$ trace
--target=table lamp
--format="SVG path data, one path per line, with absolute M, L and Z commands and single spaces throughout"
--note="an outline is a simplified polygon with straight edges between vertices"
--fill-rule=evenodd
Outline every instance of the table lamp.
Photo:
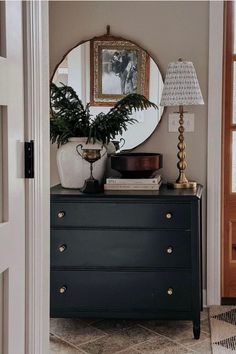
M 171 188 L 196 188 L 198 182 L 189 181 L 185 175 L 185 170 L 187 166 L 185 148 L 186 150 L 186 145 L 184 141 L 184 112 L 183 106 L 192 105 L 202 105 L 204 103 L 196 73 L 192 62 L 186 61 L 180 59 L 176 62 L 171 62 L 168 66 L 163 89 L 160 105 L 163 106 L 179 106 L 179 129 L 178 127 L 179 134 L 178 138 L 179 142 L 177 146 L 179 151 L 177 154 L 178 160 L 177 167 L 179 171 L 179 175 L 176 181 L 167 185 Z

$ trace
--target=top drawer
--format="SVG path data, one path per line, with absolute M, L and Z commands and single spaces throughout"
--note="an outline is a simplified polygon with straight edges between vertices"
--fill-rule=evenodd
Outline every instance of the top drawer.
M 131 228 L 176 228 L 189 229 L 191 222 L 191 203 L 182 204 L 174 203 L 160 203 L 130 202 L 79 202 L 51 202 L 51 225 L 54 227 L 86 227 Z

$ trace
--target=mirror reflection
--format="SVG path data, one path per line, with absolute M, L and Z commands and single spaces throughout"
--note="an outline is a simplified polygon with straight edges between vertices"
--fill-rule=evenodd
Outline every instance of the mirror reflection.
M 128 125 L 128 129 L 121 135 L 123 136 L 118 135 L 115 140 L 118 141 L 122 138 L 123 145 L 122 149 L 126 150 L 134 148 L 146 140 L 154 131 L 161 119 L 163 108 L 159 106 L 163 85 L 163 81 L 158 67 L 152 58 L 143 49 L 128 41 L 109 36 L 96 38 L 79 45 L 71 50 L 65 57 L 56 69 L 52 81 L 58 86 L 64 84 L 72 87 L 85 106 L 90 101 L 90 113 L 95 116 L 101 112 L 107 113 L 114 104 L 126 95 L 132 93 L 138 93 L 143 95 L 158 106 L 159 109 L 149 108 L 146 110 L 134 112 L 132 117 L 137 120 L 137 123 Z

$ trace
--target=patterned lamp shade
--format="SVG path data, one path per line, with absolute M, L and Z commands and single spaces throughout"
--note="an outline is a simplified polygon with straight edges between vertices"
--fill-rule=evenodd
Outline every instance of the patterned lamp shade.
M 203 98 L 201 92 L 195 69 L 192 62 L 189 62 L 180 60 L 176 62 L 171 62 L 168 66 L 163 89 L 162 96 L 160 104 L 162 106 L 171 106 L 194 105 L 200 105 L 204 104 Z

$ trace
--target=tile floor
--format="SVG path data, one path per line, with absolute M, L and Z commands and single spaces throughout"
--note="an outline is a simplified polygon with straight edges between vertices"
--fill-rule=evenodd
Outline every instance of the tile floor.
M 187 354 L 194 353 L 211 354 L 209 322 L 208 321 L 208 311 L 206 308 L 202 314 L 202 330 L 200 340 L 194 340 L 192 333 L 192 323 L 188 321 L 155 321 L 103 320 L 62 319 L 51 319 L 50 342 L 50 354 L 56 354 L 128 354 Z

